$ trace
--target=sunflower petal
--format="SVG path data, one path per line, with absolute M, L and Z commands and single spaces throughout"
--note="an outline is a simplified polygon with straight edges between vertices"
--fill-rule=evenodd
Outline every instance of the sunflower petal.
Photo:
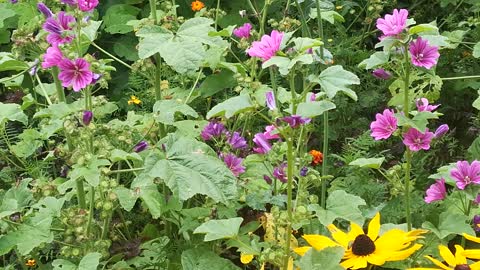
M 480 270 L 480 261 L 478 262 L 476 262 L 470 265 L 470 269 L 473 270 Z
M 434 264 L 442 269 L 446 270 L 450 270 L 450 268 L 449 267 L 444 265 L 444 264 L 430 256 L 425 256 L 425 258 L 426 258 L 433 262 Z
M 456 265 L 456 261 L 455 257 L 452 253 L 447 247 L 443 245 L 439 245 L 438 247 L 440 254 L 440 255 L 445 261 L 445 262 L 449 264 L 449 266 L 455 267 Z
M 338 246 L 338 244 L 329 238 L 325 236 L 321 235 L 317 235 L 311 234 L 313 235 L 304 235 L 302 236 L 311 246 L 317 250 L 321 250 L 327 247 L 333 247 Z
M 331 224 L 327 226 L 328 229 L 332 235 L 332 238 L 338 243 L 345 248 L 349 248 L 348 247 L 350 240 L 347 235 L 347 234 L 337 228 L 334 224 Z
M 467 264 L 467 260 L 464 254 L 464 250 L 462 246 L 458 245 L 455 245 L 456 250 L 455 255 L 455 265 L 460 265 Z
M 368 226 L 368 237 L 373 241 L 375 241 L 377 239 L 380 229 L 380 213 L 378 212 L 375 216 L 370 222 Z
M 469 235 L 465 233 L 461 234 L 463 235 L 463 237 L 471 241 L 478 243 L 480 243 L 480 237 L 476 237 Z
M 464 250 L 462 253 L 462 255 L 468 258 L 473 259 L 480 259 L 480 249 L 467 249 L 469 250 Z
M 313 247 L 307 246 L 303 246 L 305 247 L 299 247 L 292 250 L 297 254 L 301 256 L 304 256 L 306 252 L 312 248 Z
M 396 261 L 403 260 L 407 258 L 422 247 L 424 245 L 418 244 L 416 244 L 411 247 L 410 248 L 395 252 L 390 256 L 388 257 L 387 261 Z
M 341 265 L 342 266 L 347 269 L 359 269 L 367 267 L 367 260 L 365 256 L 356 256 L 342 262 Z

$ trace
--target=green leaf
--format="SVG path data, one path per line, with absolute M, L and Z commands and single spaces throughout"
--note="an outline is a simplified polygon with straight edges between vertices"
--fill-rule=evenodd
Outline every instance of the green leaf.
M 154 116 L 157 122 L 169 125 L 173 124 L 175 121 L 175 113 L 179 113 L 186 116 L 190 116 L 195 118 L 199 117 L 198 116 L 197 112 L 192 108 L 186 104 L 180 103 L 175 100 L 163 100 L 157 101 L 154 105 L 153 110 Z
M 17 121 L 22 123 L 26 126 L 28 122 L 28 118 L 26 114 L 21 110 L 21 106 L 17 104 L 9 103 L 4 103 L 0 102 L 0 126 L 2 126 L 8 121 Z
M 84 256 L 81 260 L 79 264 L 77 269 L 80 270 L 88 270 L 97 269 L 98 265 L 99 265 L 100 259 L 102 256 L 100 253 L 96 252 L 92 253 L 89 253 Z
M 480 160 L 480 137 L 477 137 L 473 142 L 468 149 L 469 156 L 473 159 L 471 160 Z
M 204 81 L 201 84 L 198 90 L 202 97 L 209 97 L 227 88 L 232 88 L 237 85 L 237 80 L 233 77 L 234 73 L 229 70 L 223 70 L 219 73 L 215 73 L 206 77 Z
M 173 124 L 177 129 L 177 133 L 182 136 L 194 138 L 199 136 L 204 127 L 208 124 L 208 121 L 202 120 L 186 120 L 182 121 L 178 121 Z
M 123 200 L 123 206 L 127 209 L 132 208 L 128 205 L 132 203 L 134 204 L 133 199 L 138 196 L 145 204 L 148 208 L 150 213 L 155 220 L 160 217 L 165 206 L 165 199 L 163 195 L 158 191 L 157 185 L 153 182 L 153 178 L 144 178 L 138 177 L 134 179 L 131 185 L 131 189 L 134 193 L 130 193 L 129 198 L 124 198 L 127 200 Z
M 247 111 L 253 109 L 254 107 L 249 96 L 245 95 L 242 95 L 230 98 L 220 103 L 215 106 L 207 113 L 206 118 L 209 119 L 213 117 L 224 116 L 227 118 L 230 118 L 235 115 L 239 113 Z
M 422 227 L 429 230 L 435 234 L 439 239 L 443 239 L 452 234 L 462 235 L 462 233 L 466 233 L 470 235 L 475 235 L 475 233 L 471 226 L 464 215 L 457 214 L 457 213 L 444 212 L 440 214 L 438 226 L 436 226 L 431 223 L 427 221 L 422 224 Z
M 365 167 L 375 169 L 379 169 L 385 159 L 386 158 L 382 157 L 380 158 L 360 158 L 353 161 L 349 163 L 350 166 L 354 166 Z
M 29 68 L 29 67 L 24 61 L 20 61 L 15 59 L 12 54 L 5 52 L 0 52 L 0 72 L 3 71 L 11 71 L 9 70 L 18 71 L 23 71 Z
M 310 118 L 321 115 L 326 111 L 328 111 L 336 108 L 336 105 L 330 101 L 322 100 L 323 101 L 303 102 L 298 105 L 297 112 L 297 114 L 304 117 L 308 117 Z
M 124 210 L 129 212 L 134 206 L 137 200 L 140 196 L 140 194 L 138 194 L 133 190 L 128 189 L 124 187 L 116 187 L 114 191 L 116 194 L 119 200 L 120 205 L 121 205 Z
M 38 131 L 34 129 L 26 129 L 17 137 L 22 139 L 10 148 L 12 152 L 19 157 L 25 158 L 29 157 L 34 154 L 37 150 L 39 148 L 43 145 L 43 141 L 40 139 L 44 139 Z
M 327 10 L 329 11 L 321 11 L 321 16 L 323 21 L 324 20 L 332 24 L 333 24 L 336 22 L 334 21 L 343 22 L 345 21 L 344 17 L 337 12 L 335 11 Z M 311 8 L 310 11 L 310 15 L 309 13 L 310 18 L 315 19 L 318 17 L 317 8 Z
M 7 19 L 16 15 L 15 11 L 12 10 L 4 7 L 1 7 L 0 10 L 0 28 L 2 28 L 4 27 L 4 23 L 5 19 Z
M 240 226 L 244 219 L 240 217 L 235 217 L 235 218 L 216 220 L 210 220 L 204 223 L 195 229 L 194 234 L 206 234 L 204 240 L 205 241 L 211 241 L 221 239 L 229 239 L 234 237 L 238 235 L 238 233 Z
M 97 157 L 93 157 L 90 161 L 84 165 L 77 164 L 73 165 L 73 169 L 69 174 L 70 180 L 74 181 L 78 179 L 83 178 L 91 185 L 96 188 L 99 185 L 101 173 L 99 168 L 110 165 L 109 161 L 105 159 L 97 159 Z
M 379 51 L 372 54 L 369 58 L 362 61 L 358 66 L 361 68 L 368 69 L 366 70 L 371 69 L 380 65 L 387 63 L 389 59 L 389 54 L 383 51 Z
M 287 58 L 289 57 L 278 56 L 274 56 L 262 64 L 262 68 L 267 68 L 271 66 L 277 66 L 280 73 L 280 74 L 284 76 L 288 75 L 289 71 L 298 63 L 305 64 L 309 64 L 313 63 L 313 58 L 311 54 L 301 54 L 292 59 Z
M 419 131 L 423 133 L 426 129 L 428 124 L 428 120 L 431 119 L 438 119 L 438 115 L 436 113 L 425 111 L 421 111 L 423 112 L 418 112 L 414 117 L 410 119 L 404 116 L 403 114 L 399 113 L 395 114 L 395 116 L 398 120 L 398 126 L 410 126 L 417 129 Z
M 417 34 L 423 32 L 429 32 L 433 31 L 437 33 L 438 33 L 438 27 L 435 26 L 430 24 L 418 24 L 420 25 L 416 25 L 408 29 L 409 34 L 412 35 Z
M 360 84 L 359 78 L 354 74 L 348 71 L 344 70 L 342 66 L 336 65 L 328 68 L 322 71 L 318 77 L 313 75 L 309 76 L 309 80 L 316 83 L 321 84 L 322 90 L 326 92 L 327 96 L 331 99 L 333 99 L 339 91 L 347 92 L 347 90 L 351 90 L 349 87 L 352 85 L 356 85 Z
M 165 43 L 174 37 L 174 34 L 170 31 L 163 28 L 159 26 L 154 25 L 152 26 L 146 26 L 141 28 L 136 34 L 137 36 L 141 38 L 139 45 L 138 52 L 140 59 L 145 59 L 155 54 L 160 52 L 160 44 Z
M 207 269 L 212 270 L 238 270 L 242 269 L 236 266 L 229 260 L 222 258 L 215 253 L 207 249 L 203 248 L 199 248 L 195 249 L 190 249 L 182 252 L 181 258 L 182 270 L 203 270 Z
M 315 250 L 317 249 L 312 248 L 305 253 L 301 258 L 298 265 L 302 270 L 316 270 L 320 269 L 325 270 L 340 270 L 345 269 L 339 264 L 344 254 L 344 249 L 340 247 L 329 247 L 319 251 Z
M 173 134 L 169 134 L 166 138 L 162 139 L 159 144 L 164 144 L 167 152 L 161 155 L 158 151 L 154 151 L 145 159 L 145 169 L 143 173 L 139 175 L 136 180 L 141 181 L 150 181 L 157 177 L 163 180 L 172 191 L 176 195 L 182 200 L 186 200 L 197 194 L 204 194 L 216 201 L 226 203 L 237 196 L 237 180 L 231 172 L 208 145 L 191 138 L 183 137 Z
M 134 153 L 128 153 L 120 149 L 114 149 L 113 151 L 112 149 L 111 155 L 109 159 L 113 162 L 125 161 L 130 160 L 134 160 L 141 161 L 143 160 L 141 156 L 137 153 L 133 152 Z
M 133 27 L 127 24 L 130 20 L 135 20 L 140 10 L 139 8 L 130 5 L 124 4 L 116 4 L 118 5 L 113 5 L 109 7 L 105 14 L 103 18 L 105 25 L 105 31 L 111 34 L 124 34 L 133 31 Z
M 480 58 L 480 42 L 479 42 L 475 44 L 473 48 L 473 57 L 478 58 Z M 478 109 L 477 106 L 476 108 Z
M 82 28 L 82 33 L 86 38 L 88 41 L 92 42 L 96 39 L 98 28 L 99 30 L 101 23 L 102 25 L 102 21 L 96 21 L 90 20 L 88 25 L 87 26 Z
M 138 54 L 136 47 L 138 44 L 138 40 L 135 36 L 128 34 L 126 35 L 122 35 L 119 39 L 114 42 L 113 46 L 113 50 L 115 54 L 126 59 L 130 61 L 135 61 L 139 59 Z
M 360 209 L 359 210 L 359 206 L 363 206 L 367 204 L 363 199 L 357 196 L 349 194 L 342 190 L 336 190 L 331 193 L 327 199 L 326 206 L 326 210 L 317 205 L 314 205 L 311 210 L 314 210 L 318 219 L 323 225 L 327 226 L 332 223 L 335 219 L 340 218 L 359 224 L 364 224 L 364 218 Z
M 67 260 L 63 259 L 57 259 L 52 262 L 53 270 L 76 270 L 77 268 L 77 266 L 73 263 Z
M 18 186 L 14 186 L 4 193 L 3 197 L 2 202 L 0 206 L 0 218 L 8 216 L 16 212 L 23 212 L 24 208 L 28 207 L 33 198 L 32 192 L 30 190 L 28 186 L 30 180 L 24 178 Z

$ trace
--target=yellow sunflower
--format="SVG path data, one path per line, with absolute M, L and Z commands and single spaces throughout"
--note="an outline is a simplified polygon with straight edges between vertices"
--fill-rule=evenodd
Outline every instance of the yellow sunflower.
M 351 222 L 349 232 L 345 233 L 332 224 L 327 227 L 332 235 L 333 241 L 327 237 L 319 235 L 304 235 L 303 238 L 314 248 L 318 250 L 332 246 L 341 246 L 346 250 L 341 265 L 346 268 L 355 269 L 365 268 L 369 263 L 378 266 L 382 265 L 388 261 L 399 261 L 407 258 L 423 246 L 419 244 L 415 244 L 411 245 L 413 241 L 421 237 L 420 235 L 427 232 L 426 230 L 413 230 L 409 232 L 405 232 L 399 229 L 391 229 L 379 237 L 380 225 L 380 215 L 378 212 L 368 225 L 368 233 L 364 232 L 361 226 Z M 306 253 L 310 247 L 301 247 L 293 250 L 298 254 L 302 255 Z
M 465 250 L 459 245 L 455 245 L 455 254 L 454 256 L 448 247 L 443 245 L 438 245 L 440 255 L 446 263 L 446 264 L 439 261 L 439 260 L 435 259 L 430 256 L 424 256 L 437 266 L 437 268 L 429 267 L 411 268 L 407 270 L 480 270 L 480 262 L 476 262 L 472 264 L 468 264 L 466 255 L 469 251 L 473 255 L 480 255 L 480 250 L 474 251 L 476 250 Z

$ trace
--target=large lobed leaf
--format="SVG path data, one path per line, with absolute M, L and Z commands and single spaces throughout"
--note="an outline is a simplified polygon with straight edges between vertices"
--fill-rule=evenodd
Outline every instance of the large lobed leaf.
M 336 96 L 339 91 L 343 92 L 353 99 L 357 101 L 357 97 L 354 91 L 350 89 L 351 85 L 356 85 L 360 84 L 359 78 L 354 74 L 348 71 L 344 70 L 342 66 L 336 65 L 328 68 L 322 71 L 319 76 L 309 76 L 309 80 L 316 83 L 320 84 L 320 85 L 330 99 Z

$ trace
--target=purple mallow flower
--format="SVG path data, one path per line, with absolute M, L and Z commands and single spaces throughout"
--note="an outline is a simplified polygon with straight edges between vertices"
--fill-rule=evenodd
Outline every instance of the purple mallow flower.
M 475 215 L 472 221 L 474 230 L 477 232 L 480 232 L 480 215 Z
M 383 18 L 379 18 L 376 23 L 376 27 L 383 32 L 383 36 L 395 36 L 399 34 L 406 28 L 406 24 L 408 15 L 408 10 L 404 9 L 399 9 L 401 10 L 394 9 L 393 14 L 388 14 Z
M 88 12 L 92 11 L 99 3 L 99 1 L 97 0 L 78 0 L 78 6 L 81 11 Z
M 74 6 L 72 5 L 77 5 L 77 1 L 75 0 L 61 0 L 62 3 L 70 5 Z
M 385 70 L 380 68 L 381 69 L 375 69 L 372 73 L 373 76 L 380 79 L 387 80 L 391 78 L 392 74 L 389 72 Z
M 202 131 L 201 134 L 202 139 L 205 141 L 211 140 L 212 138 L 216 138 L 221 136 L 225 131 L 225 128 L 223 124 L 219 122 L 213 121 L 207 124 Z
M 242 164 L 243 159 L 241 158 L 236 157 L 234 154 L 230 153 L 226 154 L 221 154 L 222 157 L 224 162 L 226 165 L 235 176 L 237 176 L 244 172 L 245 172 L 245 168 Z
M 371 132 L 371 136 L 376 140 L 386 139 L 390 137 L 397 129 L 397 119 L 395 118 L 393 110 L 385 109 L 382 114 L 378 113 L 376 115 L 376 121 L 372 122 L 370 125 Z
M 141 152 L 148 148 L 148 143 L 145 141 L 141 141 L 135 145 L 133 149 L 133 151 L 137 153 L 140 152 Z
M 275 97 L 273 91 L 270 91 L 266 92 L 266 103 L 267 107 L 271 110 L 275 110 L 277 108 L 276 105 Z
M 265 132 L 263 134 L 268 140 L 275 139 L 280 139 L 280 136 L 274 132 L 276 132 L 276 127 L 274 125 L 270 125 L 265 127 Z
M 228 141 L 228 142 L 233 149 L 238 149 L 245 148 L 247 145 L 246 140 L 241 136 L 239 132 L 235 132 L 229 136 Z
M 241 38 L 248 38 L 250 37 L 250 33 L 252 28 L 252 26 L 250 23 L 246 23 L 240 27 L 237 28 L 233 30 L 233 33 L 236 37 Z
M 72 86 L 74 91 L 77 92 L 86 87 L 92 82 L 93 78 L 93 73 L 90 69 L 90 65 L 84 58 L 78 58 L 74 60 L 66 59 L 62 60 L 59 65 L 60 71 L 59 78 L 62 82 L 63 87 L 67 87 Z
M 441 105 L 430 105 L 428 99 L 426 98 L 421 98 L 416 101 L 416 104 L 418 111 L 426 111 L 431 112 L 438 108 Z
M 416 40 L 411 42 L 409 48 L 413 65 L 421 67 L 425 67 L 426 69 L 430 69 L 437 64 L 438 59 L 440 55 L 438 51 L 438 47 L 434 46 L 429 46 L 428 40 L 423 40 L 420 36 Z
M 288 116 L 281 118 L 281 120 L 289 124 L 291 128 L 296 128 L 300 126 L 301 125 L 307 124 L 311 122 L 311 119 L 309 118 L 302 117 L 298 115 L 290 115 L 292 116 Z
M 277 179 L 283 183 L 286 183 L 287 181 L 287 175 L 285 171 L 286 166 L 287 168 L 287 163 L 282 163 L 282 164 L 274 168 L 273 172 L 273 176 Z
M 52 12 L 43 2 L 39 2 L 37 5 L 38 10 L 47 18 L 49 18 L 53 17 L 53 13 Z
M 436 138 L 440 138 L 441 137 L 449 131 L 449 126 L 447 124 L 443 124 L 437 128 L 434 134 L 435 139 Z
M 270 35 L 263 35 L 260 41 L 254 41 L 251 46 L 246 52 L 252 57 L 257 57 L 261 58 L 264 62 L 268 60 L 272 57 L 276 55 L 276 53 L 280 50 L 280 46 L 284 35 L 284 33 L 273 30 Z
M 480 184 L 480 161 L 474 160 L 470 165 L 468 161 L 458 161 L 455 168 L 450 171 L 451 176 L 456 182 L 457 187 L 462 190 L 466 188 L 470 183 L 476 184 Z
M 300 176 L 304 177 L 306 176 L 308 172 L 308 168 L 306 167 L 302 167 L 300 171 Z
M 44 55 L 44 60 L 42 63 L 42 68 L 46 69 L 51 67 L 58 66 L 63 60 L 63 55 L 59 48 L 55 45 L 50 47 L 49 47 Z
M 421 150 L 421 149 L 426 150 L 430 149 L 430 143 L 433 137 L 434 137 L 434 133 L 430 132 L 429 133 L 428 127 L 424 133 L 422 133 L 414 128 L 410 128 L 404 135 L 403 143 L 407 146 L 410 150 L 415 152 Z
M 87 110 L 83 112 L 83 124 L 86 126 L 88 126 L 90 123 L 93 117 L 93 112 L 88 110 Z
M 69 43 L 73 40 L 74 35 L 73 37 L 70 33 L 72 29 L 72 24 L 75 23 L 75 18 L 72 16 L 66 14 L 66 13 L 62 11 L 58 13 L 57 18 L 51 17 L 47 19 L 43 25 L 43 29 L 49 33 L 47 37 L 47 41 L 52 45 L 56 45 L 60 44 Z
M 18 0 L 10 0 L 11 3 L 14 4 L 18 3 Z
M 264 134 L 265 133 L 258 133 L 254 135 L 253 141 L 256 145 L 257 146 L 253 148 L 254 152 L 262 154 L 264 154 L 268 153 L 271 149 L 272 147 L 268 139 Z
M 446 196 L 447 192 L 446 191 L 445 181 L 442 177 L 441 179 L 439 179 L 426 190 L 426 195 L 424 199 L 425 203 L 431 203 L 435 201 L 443 200 Z

